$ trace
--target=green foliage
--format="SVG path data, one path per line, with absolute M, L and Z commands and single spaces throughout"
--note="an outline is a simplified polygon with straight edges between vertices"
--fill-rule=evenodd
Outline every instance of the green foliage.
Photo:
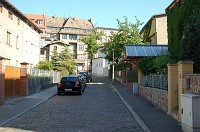
M 162 55 L 155 57 L 151 57 L 140 59 L 138 62 L 138 68 L 142 70 L 141 71 L 145 74 L 143 75 L 158 74 L 167 74 L 167 64 L 170 63 L 170 56 Z
M 150 44 L 151 40 L 150 34 L 152 22 L 150 23 L 148 23 L 145 28 L 144 30 L 143 41 L 145 43 Z
M 60 64 L 62 68 L 61 67 L 62 71 L 64 68 L 68 73 L 68 75 L 74 74 L 75 72 L 76 67 L 76 63 L 71 54 L 68 48 L 68 47 L 65 46 L 64 50 L 60 52 L 62 53 L 59 54 L 60 62 Z
M 142 71 L 144 75 L 155 74 L 156 72 L 156 68 L 154 64 L 154 57 L 147 57 L 149 58 L 144 58 L 139 60 L 138 63 L 138 68 Z
M 116 71 L 121 71 L 123 69 L 131 68 L 132 67 L 130 63 L 127 63 L 122 60 L 115 66 L 115 71 L 118 72 Z
M 36 68 L 46 70 L 53 70 L 54 68 L 53 64 L 52 63 L 52 62 L 44 60 L 42 61 L 40 61 L 36 66 Z
M 161 74 L 167 74 L 167 64 L 170 63 L 170 56 L 165 55 L 161 55 L 156 57 L 155 56 L 154 63 L 156 69 L 156 73 L 159 74 L 163 73 Z
M 60 66 L 59 62 L 60 60 L 59 55 L 57 51 L 57 50 L 54 49 L 52 53 L 53 55 L 51 57 L 52 64 L 54 65 L 54 70 L 58 70 Z
M 136 67 L 135 69 L 131 69 L 128 73 L 127 81 L 130 82 L 137 82 L 138 80 L 138 71 Z
M 88 35 L 88 36 L 83 37 L 79 40 L 85 43 L 87 45 L 88 59 L 92 60 L 97 52 L 99 47 L 101 46 L 97 41 L 97 40 L 101 40 L 100 39 L 103 34 L 102 32 L 97 32 L 97 30 L 95 29 L 89 34 Z
M 188 23 L 186 25 L 184 29 L 184 36 L 181 42 L 182 47 L 181 58 L 183 60 L 193 60 L 195 62 L 194 65 L 194 72 L 196 73 L 200 73 L 200 66 L 199 68 L 200 62 L 200 26 L 195 15 L 191 14 L 189 18 L 190 18 Z
M 116 63 L 116 68 L 118 64 L 120 65 L 122 65 L 118 63 L 121 61 L 123 61 L 124 52 L 125 48 L 125 44 L 142 44 L 142 39 L 140 35 L 140 33 L 138 29 L 141 24 L 142 26 L 142 24 L 135 16 L 136 20 L 136 23 L 133 23 L 129 22 L 127 17 L 124 17 L 124 22 L 117 20 L 118 22 L 118 33 L 114 34 L 114 33 L 111 35 L 110 40 L 108 43 L 105 43 L 103 48 L 101 51 L 106 55 L 105 59 L 106 59 L 109 61 L 113 61 L 113 52 L 114 54 L 114 60 Z M 121 68 L 125 68 L 123 67 L 121 66 Z
M 200 24 L 200 1 L 198 0 L 184 0 L 184 2 L 178 1 L 172 9 L 166 11 L 168 19 L 167 18 L 168 28 L 168 39 L 169 51 L 171 54 L 171 58 L 173 62 L 176 62 L 182 59 L 183 51 L 182 49 L 181 42 L 182 44 L 181 40 L 182 40 L 184 32 L 184 27 L 189 23 L 190 19 L 190 15 L 193 14 L 197 19 L 197 23 Z M 185 36 L 184 34 L 185 38 L 189 36 Z
M 67 46 L 65 46 L 64 49 L 65 50 L 63 50 L 59 53 L 56 52 L 58 51 L 53 51 L 53 54 L 51 60 L 52 58 L 52 62 L 55 68 L 53 69 L 56 70 L 60 70 L 62 71 L 62 75 L 70 75 L 75 73 L 76 65 L 76 63 L 71 54 Z

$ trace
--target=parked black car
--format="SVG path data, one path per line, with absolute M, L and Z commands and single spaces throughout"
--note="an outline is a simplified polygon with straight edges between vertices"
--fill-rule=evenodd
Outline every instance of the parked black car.
M 85 76 L 86 78 L 87 83 L 88 82 L 92 82 L 92 76 L 89 72 L 85 71 L 86 72 L 79 72 L 79 74 L 81 74 Z
M 57 94 L 60 95 L 62 94 L 60 93 L 74 92 L 78 92 L 79 96 L 80 94 L 81 96 L 84 91 L 85 87 L 84 81 L 81 77 L 81 75 L 71 75 L 69 76 L 63 76 L 57 86 Z

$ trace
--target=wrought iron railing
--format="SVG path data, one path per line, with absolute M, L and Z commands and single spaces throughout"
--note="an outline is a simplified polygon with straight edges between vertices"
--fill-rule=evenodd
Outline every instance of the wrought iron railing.
M 142 86 L 150 87 L 155 88 L 166 90 L 168 90 L 168 76 L 166 75 L 146 75 L 148 76 L 144 76 L 142 79 Z

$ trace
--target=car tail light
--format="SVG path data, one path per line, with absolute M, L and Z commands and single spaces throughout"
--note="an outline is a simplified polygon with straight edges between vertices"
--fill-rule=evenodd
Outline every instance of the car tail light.
M 75 87 L 79 87 L 79 81 L 76 81 L 75 86 Z
M 58 83 L 58 87 L 60 87 L 64 85 L 62 83 Z

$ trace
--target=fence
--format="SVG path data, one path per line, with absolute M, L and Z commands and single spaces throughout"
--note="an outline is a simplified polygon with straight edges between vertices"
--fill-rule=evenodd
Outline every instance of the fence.
M 30 95 L 36 93 L 45 89 L 51 86 L 52 85 L 54 85 L 60 81 L 60 72 L 56 71 L 52 71 L 36 69 L 37 68 L 31 68 L 28 73 L 28 83 L 29 89 L 28 94 Z
M 155 88 L 166 90 L 168 90 L 168 76 L 166 75 L 146 75 L 148 76 L 144 76 L 142 79 L 142 86 L 150 87 Z
M 28 79 L 29 86 L 30 85 L 42 84 L 53 83 L 58 83 L 60 80 L 60 72 L 54 71 L 42 70 L 34 68 L 32 68 L 31 70 L 30 68 Z

